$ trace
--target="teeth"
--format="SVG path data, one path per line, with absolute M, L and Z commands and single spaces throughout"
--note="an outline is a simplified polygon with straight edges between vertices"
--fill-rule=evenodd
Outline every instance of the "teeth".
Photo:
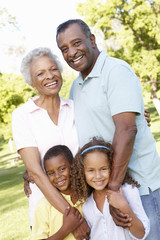
M 48 87 L 52 86 L 56 84 L 56 81 L 45 85 L 47 87 Z
M 63 185 L 65 182 L 65 180 L 62 181 L 56 184 L 59 185 Z
M 82 57 L 82 55 L 77 58 L 72 61 L 75 62 L 81 59 Z

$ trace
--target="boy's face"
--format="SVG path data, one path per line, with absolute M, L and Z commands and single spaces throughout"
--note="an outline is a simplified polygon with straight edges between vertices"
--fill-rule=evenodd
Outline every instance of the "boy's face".
M 62 155 L 57 155 L 59 156 L 55 156 L 49 159 L 45 162 L 45 166 L 46 172 L 52 185 L 58 189 L 59 189 L 59 191 L 65 194 L 69 194 L 71 193 L 70 182 L 70 164 L 66 158 Z

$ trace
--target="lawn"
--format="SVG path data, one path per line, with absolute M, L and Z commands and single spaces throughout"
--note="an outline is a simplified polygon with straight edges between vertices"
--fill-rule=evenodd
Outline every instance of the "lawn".
M 0 224 L 0 239 L 5 240 L 30 240 L 30 233 L 28 213 L 28 200 L 24 193 L 23 188 L 23 182 L 22 175 L 24 171 L 24 166 L 22 160 L 18 160 L 16 152 L 13 154 L 9 153 L 9 148 L 8 144 L 2 145 L 4 146 L 0 145 L 1 152 L 0 150 L 0 217 L 1 215 Z
M 24 193 L 23 188 L 23 182 L 22 175 L 24 171 L 24 167 L 21 159 L 16 158 L 18 157 L 16 152 L 10 154 L 10 149 L 8 144 L 0 143 L 0 214 L 1 218 L 0 223 L 0 239 L 5 240 L 30 240 L 30 233 L 28 211 L 28 200 Z M 149 94 L 144 93 L 145 107 L 150 111 L 152 121 L 151 126 L 151 130 L 156 140 L 157 144 L 157 149 L 160 155 L 160 117 L 156 111 L 154 106 L 152 102 L 149 97 Z

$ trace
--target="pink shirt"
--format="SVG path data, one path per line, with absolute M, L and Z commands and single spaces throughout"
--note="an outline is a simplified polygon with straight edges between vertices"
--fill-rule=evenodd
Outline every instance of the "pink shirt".
M 67 100 L 60 98 L 61 102 L 60 105 L 60 109 L 58 121 L 58 125 L 55 125 L 49 116 L 46 110 L 37 106 L 34 102 L 35 98 L 30 98 L 27 102 L 13 111 L 12 116 L 12 126 L 13 136 L 17 151 L 22 148 L 29 147 L 37 147 L 40 153 L 41 162 L 44 156 L 44 155 L 49 148 L 55 145 L 62 144 L 68 146 L 71 151 L 75 155 L 78 149 L 78 140 L 75 127 L 74 116 L 74 108 L 72 100 Z M 43 195 L 35 184 L 31 184 L 32 193 L 29 199 L 29 204 L 30 220 L 32 225 L 33 213 L 36 205 L 39 200 Z M 43 167 L 43 161 L 42 164 Z

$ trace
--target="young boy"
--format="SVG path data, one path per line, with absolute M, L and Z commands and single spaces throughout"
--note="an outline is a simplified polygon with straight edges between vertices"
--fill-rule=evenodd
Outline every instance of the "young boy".
M 58 145 L 53 147 L 48 150 L 44 157 L 44 166 L 47 174 L 51 183 L 61 192 L 63 196 L 69 203 L 73 207 L 69 207 L 65 212 L 64 215 L 53 207 L 47 200 L 46 198 L 41 199 L 38 204 L 34 214 L 34 218 L 32 230 L 32 235 L 31 239 L 34 240 L 46 239 L 49 240 L 62 240 L 60 239 L 70 240 L 75 239 L 72 233 L 80 224 L 83 218 L 80 213 L 82 213 L 82 205 L 80 202 L 76 202 L 76 200 L 72 198 L 72 193 L 70 183 L 70 167 L 73 160 L 73 156 L 71 152 L 67 146 L 62 145 Z

